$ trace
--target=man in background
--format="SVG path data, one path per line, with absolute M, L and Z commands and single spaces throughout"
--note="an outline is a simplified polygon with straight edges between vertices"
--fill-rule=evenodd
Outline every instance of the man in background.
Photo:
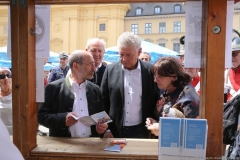
M 193 86 L 198 94 L 199 96 L 200 94 L 200 71 L 199 73 L 200 69 L 198 68 L 188 68 L 184 67 L 184 60 L 182 64 L 182 65 L 184 68 L 184 71 L 190 76 L 192 80 L 190 84 Z
M 92 79 L 89 79 L 89 80 L 100 87 L 102 80 L 103 75 L 106 68 L 106 65 L 103 64 L 102 61 L 105 51 L 106 44 L 104 40 L 102 39 L 96 38 L 92 38 L 87 41 L 86 50 L 87 51 L 91 53 L 94 59 L 95 63 L 95 71 Z
M 52 69 L 52 70 L 49 76 L 48 81 L 49 83 L 62 78 L 65 78 L 69 69 L 69 66 L 67 66 L 68 60 L 68 58 L 69 54 L 67 52 L 63 51 L 59 53 L 59 59 L 60 57 L 59 66 L 56 67 Z
M 151 59 L 151 57 L 149 53 L 147 52 L 142 52 L 139 57 L 139 59 L 143 61 L 148 62 L 150 63 Z
M 235 37 L 232 41 L 232 68 L 225 70 L 225 82 L 224 87 L 226 91 L 227 89 L 227 93 L 225 93 L 227 97 L 226 96 L 227 101 L 234 97 L 240 93 L 240 53 L 240 39 L 239 37 Z M 226 100 L 225 101 L 226 103 Z

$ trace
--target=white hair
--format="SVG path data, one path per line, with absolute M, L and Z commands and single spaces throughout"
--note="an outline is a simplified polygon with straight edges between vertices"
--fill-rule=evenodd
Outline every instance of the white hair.
M 106 43 L 103 39 L 95 38 L 90 38 L 92 39 L 88 39 L 86 46 L 86 49 L 88 49 L 90 45 L 96 42 L 98 42 L 102 43 L 102 44 L 104 51 L 106 47 Z
M 117 41 L 117 44 L 118 48 L 124 48 L 132 46 L 135 46 L 136 50 L 140 49 L 141 47 L 141 43 L 142 41 L 140 37 L 131 32 L 126 32 L 122 33 L 119 37 Z

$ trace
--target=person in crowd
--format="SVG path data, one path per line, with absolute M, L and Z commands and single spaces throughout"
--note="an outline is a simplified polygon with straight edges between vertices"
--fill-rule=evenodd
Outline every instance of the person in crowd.
M 0 118 L 0 143 L 1 141 L 0 146 L 0 159 L 3 160 L 24 160 L 23 156 L 22 155 L 18 149 L 12 142 L 10 139 L 10 136 L 6 127 Z
M 44 69 L 44 89 L 48 83 L 49 73 L 50 75 L 50 70 L 46 69 Z
M 140 60 L 145 61 L 150 63 L 151 59 L 151 57 L 149 53 L 147 52 L 142 52 L 139 57 Z
M 86 50 L 87 51 L 91 53 L 94 59 L 95 63 L 95 71 L 92 79 L 88 80 L 96 84 L 100 87 L 102 80 L 103 74 L 106 68 L 106 64 L 102 62 L 102 61 L 105 51 L 106 44 L 104 40 L 102 39 L 96 38 L 92 38 L 87 41 Z
M 62 78 L 65 78 L 68 72 L 69 68 L 68 64 L 67 66 L 69 54 L 67 52 L 63 51 L 59 53 L 59 59 L 60 57 L 59 66 L 56 67 L 52 69 L 51 73 L 50 73 L 48 81 L 49 83 Z
M 184 67 L 184 60 L 182 64 L 182 65 L 184 68 L 184 71 L 191 77 L 191 81 L 190 84 L 195 88 L 196 92 L 200 95 L 200 72 L 199 74 L 200 69 L 198 68 L 188 68 Z
M 226 99 L 225 102 L 230 100 L 231 98 L 236 96 L 236 95 L 240 93 L 240 58 L 240 39 L 239 37 L 235 37 L 232 41 L 232 68 L 226 69 L 225 72 L 225 82 L 224 87 L 227 91 L 226 95 Z
M 185 41 L 185 36 L 182 36 L 180 39 L 180 44 L 184 45 L 183 46 L 182 48 L 177 55 L 178 57 L 179 55 L 179 59 L 181 65 L 182 64 L 184 60 L 185 50 L 185 45 L 184 47 Z
M 168 117 L 191 118 L 198 118 L 199 114 L 199 104 L 200 102 L 199 97 L 194 88 L 188 83 L 191 81 L 191 77 L 186 73 L 184 71 L 177 59 L 169 56 L 161 58 L 153 64 L 154 80 L 157 84 L 158 88 L 164 90 L 164 93 L 160 96 L 159 100 L 155 109 L 155 119 L 149 118 L 146 119 L 146 123 L 147 127 L 153 134 L 157 135 L 158 131 L 158 125 L 159 117 Z
M 9 132 L 10 135 L 12 135 L 12 75 L 10 69 L 6 67 L 0 67 L 0 87 L 1 91 L 0 104 L 0 117 L 7 128 Z
M 139 56 L 142 51 L 141 44 L 141 39 L 140 37 L 129 32 L 125 32 L 118 37 L 117 43 L 119 50 L 120 58 L 120 62 L 115 63 L 107 66 L 103 76 L 101 87 L 100 87 L 102 94 L 105 106 L 105 110 L 113 120 L 109 125 L 110 132 L 105 133 L 105 137 L 109 137 L 122 138 L 148 138 L 149 132 L 145 126 L 145 121 L 147 117 L 153 117 L 154 109 L 156 103 L 159 95 L 158 91 L 154 82 L 153 76 L 153 72 L 151 70 L 152 65 L 143 61 L 138 59 Z
M 100 87 L 102 80 L 103 74 L 106 68 L 107 64 L 107 63 L 102 61 L 105 51 L 106 44 L 104 40 L 102 39 L 96 38 L 92 38 L 87 41 L 86 50 L 87 51 L 91 53 L 94 59 L 95 63 L 95 71 L 93 76 L 91 79 L 87 79 Z M 69 75 L 71 74 L 71 70 L 70 68 L 67 75 Z
M 99 135 L 104 133 L 108 126 L 107 124 L 98 124 L 94 126 L 89 127 L 74 119 L 72 115 L 79 117 L 88 116 L 99 112 L 104 110 L 102 98 L 100 90 L 98 86 L 86 80 L 91 78 L 94 74 L 95 64 L 94 60 L 92 56 L 89 52 L 81 50 L 76 50 L 70 55 L 69 59 L 69 63 L 72 73 L 68 76 L 48 84 L 45 90 L 45 100 L 41 105 L 38 111 L 38 123 L 48 128 L 49 128 L 49 136 L 62 137 L 99 137 Z

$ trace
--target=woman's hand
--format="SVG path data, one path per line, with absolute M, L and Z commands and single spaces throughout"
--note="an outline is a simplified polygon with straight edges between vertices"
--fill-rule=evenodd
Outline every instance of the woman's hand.
M 147 118 L 146 121 L 146 126 L 149 126 L 153 124 L 153 123 L 157 123 L 157 121 L 152 118 Z
M 159 134 L 159 123 L 153 123 L 153 124 L 148 126 L 147 129 L 151 131 L 151 133 L 155 135 L 156 136 L 160 135 Z

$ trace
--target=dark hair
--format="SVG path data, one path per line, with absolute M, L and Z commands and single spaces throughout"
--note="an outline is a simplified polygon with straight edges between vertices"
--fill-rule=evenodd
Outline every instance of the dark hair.
M 183 68 L 176 58 L 168 56 L 166 57 L 161 58 L 155 62 L 152 68 L 152 69 L 155 75 L 156 74 L 165 77 L 170 77 L 176 75 L 177 80 L 172 82 L 173 86 L 177 87 L 184 86 L 190 82 L 191 81 L 191 77 L 186 73 L 184 72 Z

